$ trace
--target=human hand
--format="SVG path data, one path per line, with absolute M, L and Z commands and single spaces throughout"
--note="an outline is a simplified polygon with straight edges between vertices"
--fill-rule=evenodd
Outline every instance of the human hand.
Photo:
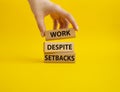
M 77 24 L 74 19 L 72 15 L 71 14 L 67 12 L 59 6 L 53 3 L 48 0 L 29 0 L 30 5 L 33 12 L 35 16 L 39 29 L 41 32 L 41 36 L 45 36 L 46 27 L 45 26 L 44 20 L 45 16 L 50 15 L 53 20 L 54 25 L 53 28 L 53 29 L 57 29 L 58 25 L 59 22 L 60 25 L 60 29 L 64 28 L 68 28 L 69 23 L 71 23 L 74 29 L 77 30 L 78 30 L 78 28 Z

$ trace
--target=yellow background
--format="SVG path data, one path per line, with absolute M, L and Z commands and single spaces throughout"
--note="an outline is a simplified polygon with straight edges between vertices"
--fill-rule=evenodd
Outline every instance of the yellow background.
M 76 32 L 76 38 L 72 39 L 60 40 L 65 42 L 69 41 L 70 42 L 74 42 L 75 46 L 76 58 L 76 63 L 72 64 L 49 64 L 43 63 L 43 43 L 45 39 L 41 37 L 35 20 L 28 3 L 27 0 L 0 0 L 0 92 L 120 92 L 120 0 L 52 0 L 61 6 L 72 14 L 76 20 L 79 26 L 79 32 Z M 49 16 L 45 20 L 47 29 L 52 29 L 52 21 Z

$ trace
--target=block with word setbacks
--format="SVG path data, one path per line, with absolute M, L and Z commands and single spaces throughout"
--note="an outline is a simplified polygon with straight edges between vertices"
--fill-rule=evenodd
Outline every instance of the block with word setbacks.
M 53 54 L 49 53 L 45 53 L 44 56 L 45 58 L 44 59 L 45 63 L 53 63 L 51 62 L 60 63 L 74 63 L 75 61 L 75 53 L 74 52 L 72 53 L 53 53 L 55 54 L 51 53 Z
M 75 30 L 73 28 L 70 28 L 66 29 L 61 29 L 48 31 L 45 32 L 45 36 L 46 40 L 51 40 L 60 39 L 71 38 L 75 37 Z

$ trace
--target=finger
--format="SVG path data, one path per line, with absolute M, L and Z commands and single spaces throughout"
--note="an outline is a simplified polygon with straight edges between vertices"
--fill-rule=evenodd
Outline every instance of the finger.
M 45 31 L 46 29 L 44 21 L 44 17 L 39 15 L 39 16 L 36 17 L 37 22 L 39 30 L 40 30 L 42 38 L 44 35 L 45 37 Z
M 64 22 L 61 17 L 60 19 L 59 17 L 59 21 L 60 27 L 58 28 L 63 29 L 64 27 Z
M 69 23 L 67 19 L 63 19 L 64 23 L 64 28 L 68 28 Z
M 78 30 L 78 27 L 76 22 L 72 15 L 66 12 L 66 11 L 59 7 L 56 8 L 59 14 L 67 19 L 72 25 L 75 30 Z
M 60 28 L 64 29 L 62 28 L 68 28 L 69 23 L 67 19 L 63 18 L 60 18 L 60 24 L 61 24 Z
M 78 30 L 78 27 L 76 22 L 75 21 L 75 20 L 72 15 L 68 14 L 64 16 L 66 17 L 66 19 L 70 22 L 75 30 Z
M 54 23 L 53 29 L 57 29 L 58 23 L 58 22 L 55 18 Z

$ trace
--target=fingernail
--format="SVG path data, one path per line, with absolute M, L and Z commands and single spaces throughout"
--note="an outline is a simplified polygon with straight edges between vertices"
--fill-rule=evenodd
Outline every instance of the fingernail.
M 77 25 L 74 29 L 77 31 L 78 31 L 79 27 Z
M 79 27 L 77 25 L 76 29 L 78 32 Z

